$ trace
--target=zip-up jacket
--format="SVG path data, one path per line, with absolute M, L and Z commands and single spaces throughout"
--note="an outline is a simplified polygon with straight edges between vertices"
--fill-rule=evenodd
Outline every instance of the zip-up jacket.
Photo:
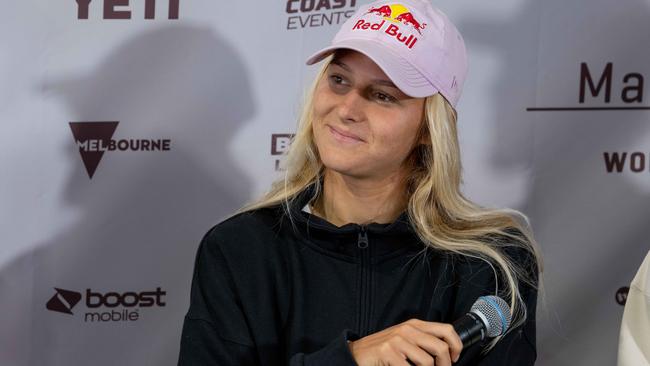
M 479 295 L 495 295 L 496 287 L 493 269 L 482 260 L 446 253 L 425 247 L 411 226 L 405 210 L 393 223 L 360 225 L 351 223 L 338 227 L 304 210 L 313 194 L 313 184 L 299 194 L 289 209 L 293 218 L 293 224 L 281 206 L 260 209 L 236 215 L 216 225 L 203 237 L 197 253 L 191 288 L 190 306 L 184 320 L 178 365 L 197 365 L 356 365 L 347 343 L 413 318 L 435 322 L 450 323 L 467 313 Z M 482 343 L 465 349 L 456 365 L 532 366 L 536 358 L 535 319 L 537 292 L 522 282 L 519 289 L 526 304 L 528 317 L 524 325 L 512 330 L 488 354 L 481 354 Z M 536 273 L 536 267 L 528 255 L 513 250 L 510 257 Z

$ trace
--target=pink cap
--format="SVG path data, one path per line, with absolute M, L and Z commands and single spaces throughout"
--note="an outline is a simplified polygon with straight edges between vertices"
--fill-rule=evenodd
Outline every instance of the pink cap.
M 454 108 L 459 100 L 468 68 L 466 51 L 463 39 L 459 32 L 444 13 L 433 7 L 429 0 L 404 0 L 397 2 L 381 0 L 362 6 L 343 24 L 330 45 L 309 57 L 306 63 L 310 65 L 320 61 L 338 49 L 350 49 L 363 53 L 375 62 L 402 92 L 412 97 L 425 97 L 440 92 Z

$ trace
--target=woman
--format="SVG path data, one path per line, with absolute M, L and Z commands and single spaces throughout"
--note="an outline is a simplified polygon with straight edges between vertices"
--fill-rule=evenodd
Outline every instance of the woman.
M 532 236 L 510 211 L 484 209 L 466 200 L 460 192 L 461 174 L 455 110 L 467 69 L 465 47 L 459 33 L 446 17 L 424 0 L 406 0 L 399 4 L 378 2 L 360 8 L 342 27 L 331 45 L 307 60 L 309 65 L 325 59 L 312 87 L 287 159 L 286 178 L 273 184 L 269 193 L 211 229 L 200 244 L 192 285 L 191 304 L 184 323 L 179 365 L 452 365 L 534 365 L 535 356 L 535 318 L 538 257 Z M 510 303 L 513 321 L 508 334 L 465 349 L 450 323 L 465 314 L 480 295 L 500 295 Z

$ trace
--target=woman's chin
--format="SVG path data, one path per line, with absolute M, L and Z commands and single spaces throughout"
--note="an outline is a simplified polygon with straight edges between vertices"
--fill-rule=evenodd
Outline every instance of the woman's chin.
M 328 170 L 345 176 L 357 178 L 362 178 L 367 175 L 367 169 L 365 169 L 361 166 L 353 164 L 349 161 L 343 162 L 339 162 L 323 161 L 324 166 Z
M 349 161 L 347 162 L 343 161 L 333 160 L 332 159 L 328 160 L 323 159 L 323 164 L 326 168 L 328 170 L 342 174 L 349 175 L 354 174 L 355 166 L 351 165 Z

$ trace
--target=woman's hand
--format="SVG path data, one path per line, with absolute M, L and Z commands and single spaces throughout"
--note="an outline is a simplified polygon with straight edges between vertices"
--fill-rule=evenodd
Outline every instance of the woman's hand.
M 463 347 L 462 343 L 458 335 L 450 324 L 423 321 L 418 319 L 411 319 L 360 339 L 349 343 L 349 347 L 356 362 L 359 366 L 408 366 L 407 358 L 412 364 L 431 366 L 451 366 L 451 362 L 457 362 Z

